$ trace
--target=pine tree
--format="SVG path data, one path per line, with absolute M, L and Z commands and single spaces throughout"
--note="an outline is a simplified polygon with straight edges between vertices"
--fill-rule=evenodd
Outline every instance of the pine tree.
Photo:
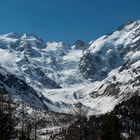
M 120 130 L 119 121 L 117 117 L 115 115 L 111 114 L 107 114 L 100 117 L 102 118 L 100 118 L 102 125 L 101 132 L 101 136 L 102 140 L 121 140 L 120 134 Z
M 75 112 L 77 116 L 76 118 L 77 118 L 75 122 L 71 123 L 67 130 L 66 129 L 65 140 L 87 140 L 88 134 L 88 127 L 87 123 L 88 125 L 88 120 L 86 116 L 87 112 L 87 110 L 82 107 L 80 103 L 79 105 L 79 107 L 78 111 Z
M 14 135 L 14 118 L 13 114 L 14 116 L 12 105 L 11 107 L 12 102 L 11 101 L 11 97 L 7 94 L 2 93 L 4 92 L 0 92 L 0 105 L 1 103 L 0 110 L 0 140 L 7 140 L 12 139 L 12 138 Z

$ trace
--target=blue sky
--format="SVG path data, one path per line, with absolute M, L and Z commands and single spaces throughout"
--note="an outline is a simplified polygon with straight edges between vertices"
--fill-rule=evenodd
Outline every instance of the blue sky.
M 104 34 L 109 33 L 115 30 L 119 25 L 128 20 L 133 20 L 140 19 L 140 0 L 0 0 L 0 34 L 11 32 L 24 33 L 33 33 L 38 35 L 47 41 L 51 41 L 56 40 L 56 41 L 73 42 L 78 39 L 89 41 L 97 38 Z

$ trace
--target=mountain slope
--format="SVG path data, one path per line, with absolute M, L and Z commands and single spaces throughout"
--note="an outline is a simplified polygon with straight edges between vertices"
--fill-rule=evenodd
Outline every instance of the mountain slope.
M 16 76 L 11 74 L 6 70 L 4 68 L 0 67 L 0 91 L 3 93 L 7 94 L 7 93 L 11 95 L 11 99 L 12 98 L 20 102 L 22 102 L 22 100 L 29 106 L 33 108 L 37 108 L 44 109 L 45 107 L 45 106 L 41 98 L 41 95 L 40 95 L 31 87 L 27 84 L 21 79 L 17 77 Z

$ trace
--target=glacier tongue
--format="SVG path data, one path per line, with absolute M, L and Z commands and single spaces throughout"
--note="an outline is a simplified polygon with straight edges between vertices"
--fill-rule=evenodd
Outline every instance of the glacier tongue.
M 61 42 L 45 42 L 37 36 L 29 34 L 20 35 L 15 33 L 11 33 L 4 35 L 0 35 L 0 64 L 1 66 L 22 79 L 39 93 L 41 93 L 43 97 L 42 99 L 46 106 L 52 110 L 58 112 L 68 113 L 72 113 L 78 109 L 78 105 L 81 104 L 87 109 L 89 115 L 94 114 L 100 114 L 105 113 L 112 110 L 116 104 L 120 102 L 129 98 L 135 94 L 139 94 L 140 77 L 139 79 L 140 70 L 140 21 L 135 21 L 127 24 L 121 27 L 116 31 L 109 35 L 105 35 L 98 39 L 94 41 L 88 43 L 78 40 L 72 45 L 65 44 Z

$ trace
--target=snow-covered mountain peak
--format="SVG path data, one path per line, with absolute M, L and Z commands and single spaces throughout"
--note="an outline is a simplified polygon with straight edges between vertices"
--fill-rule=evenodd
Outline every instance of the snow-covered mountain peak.
M 50 51 L 54 52 L 59 51 L 64 51 L 70 49 L 70 46 L 69 45 L 62 42 L 58 42 L 52 41 L 54 42 L 47 42 L 47 44 L 46 51 Z
M 39 41 L 45 43 L 41 38 L 33 34 L 29 34 L 25 33 L 21 36 L 21 40 L 25 40 L 34 41 Z
M 10 33 L 3 35 L 3 36 L 11 38 L 19 39 L 21 36 L 20 34 L 14 32 L 10 32 Z
M 106 45 L 111 46 L 115 41 L 115 44 L 116 42 L 115 47 L 122 44 L 126 46 L 127 44 L 132 43 L 129 41 L 131 41 L 135 38 L 139 39 L 138 38 L 140 27 L 140 20 L 137 21 L 133 22 L 131 22 L 131 23 L 124 26 L 123 27 L 121 30 L 118 30 L 113 33 L 110 35 L 105 35 L 101 37 L 95 41 L 91 44 L 90 48 L 93 52 L 94 54 L 94 51 L 97 51 L 102 48 L 99 47 L 101 47 L 105 48 L 105 45 L 108 46 Z M 97 50 L 94 49 L 96 48 Z
M 72 47 L 73 49 L 77 49 L 86 50 L 84 49 L 88 48 L 88 44 L 81 40 L 76 40 L 73 46 Z
M 118 30 L 113 33 L 109 35 L 105 35 L 94 41 L 90 46 L 84 53 L 84 55 L 81 61 L 81 69 L 82 73 L 84 73 L 84 75 L 88 75 L 87 77 L 91 78 L 95 80 L 99 80 L 106 77 L 111 70 L 118 67 L 122 66 L 125 63 L 129 61 L 131 63 L 136 61 L 136 59 L 138 59 L 137 55 L 140 50 L 139 46 L 140 38 L 140 21 L 136 21 L 125 25 L 121 30 Z M 90 58 L 92 59 L 89 61 L 89 65 L 87 62 L 86 65 L 87 65 L 85 69 L 82 68 L 83 66 L 84 68 L 85 62 L 85 61 Z M 132 55 L 133 53 L 133 57 L 131 57 Z M 93 64 L 92 62 L 93 60 Z
M 129 29 L 131 24 L 131 26 L 135 25 L 134 26 L 138 24 L 140 24 L 140 20 L 132 21 L 134 20 L 129 20 L 124 23 L 119 27 L 118 28 L 117 30 L 123 30 L 123 29 L 128 27 Z

